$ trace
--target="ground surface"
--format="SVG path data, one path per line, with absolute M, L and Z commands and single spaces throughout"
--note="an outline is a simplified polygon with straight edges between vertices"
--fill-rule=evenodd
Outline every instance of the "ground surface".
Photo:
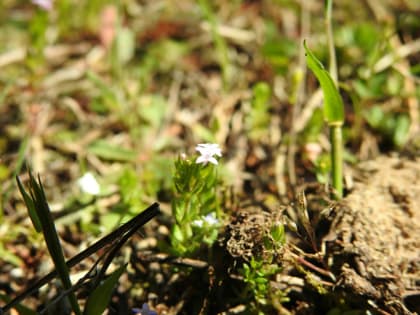
M 27 184 L 27 167 L 40 174 L 67 257 L 72 257 L 156 201 L 160 203 L 162 213 L 137 231 L 111 264 L 111 269 L 128 262 L 127 271 L 120 278 L 108 314 L 132 314 L 132 309 L 146 303 L 160 314 L 283 314 L 306 315 L 420 314 L 420 156 L 419 115 L 420 9 L 418 1 L 335 1 L 333 19 L 340 86 L 345 105 L 345 198 L 334 201 L 328 183 L 330 146 L 321 108 L 323 96 L 313 75 L 306 68 L 302 43 L 304 39 L 326 66 L 329 62 L 323 1 L 114 1 L 57 1 L 50 12 L 28 2 L 11 0 L 0 3 L 0 272 L 0 307 L 53 268 L 41 235 L 34 232 L 16 185 L 16 174 Z M 170 209 L 174 195 L 172 177 L 174 160 L 181 154 L 193 155 L 195 144 L 204 142 L 219 143 L 224 154 L 220 161 L 218 196 L 224 214 L 217 241 L 209 248 L 205 246 L 189 257 L 177 257 L 168 248 L 174 219 Z M 50 303 L 58 284 L 53 281 L 23 301 L 23 305 L 40 310 Z M 94 197 L 82 191 L 76 181 L 89 170 L 101 184 L 101 194 Z M 265 273 L 263 290 L 244 280 L 243 266 L 259 259 L 256 270 Z M 71 269 L 75 278 L 82 276 L 106 248 Z M 285 226 L 286 242 L 274 244 L 268 236 L 273 226 Z M 62 304 L 51 314 L 66 314 Z M 79 294 L 82 305 L 89 289 Z

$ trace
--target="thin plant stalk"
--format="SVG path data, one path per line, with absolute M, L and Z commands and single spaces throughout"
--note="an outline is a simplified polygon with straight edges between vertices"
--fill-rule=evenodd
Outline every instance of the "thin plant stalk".
M 330 135 L 331 151 L 332 175 L 332 181 L 338 198 L 342 198 L 343 186 L 343 153 L 342 126 L 342 122 L 335 121 L 333 122 L 329 122 Z M 326 5 L 325 9 L 326 13 L 325 23 L 326 27 L 328 49 L 329 55 L 329 73 L 333 82 L 337 88 L 338 80 L 338 76 L 336 56 L 333 33 L 332 22 L 332 16 L 333 0 L 326 0 Z
M 214 12 L 213 12 L 210 4 L 208 0 L 199 0 L 199 4 L 202 11 L 210 26 L 211 32 L 218 56 L 219 61 L 222 72 L 223 84 L 224 88 L 227 89 L 229 84 L 229 64 L 228 51 L 227 46 L 225 41 L 218 31 L 218 24 Z
M 336 193 L 337 198 L 343 198 L 343 148 L 342 127 L 342 123 L 333 123 L 329 124 L 330 132 L 331 153 L 332 177 L 332 183 Z
M 333 34 L 332 25 L 332 14 L 333 0 L 326 0 L 326 9 L 325 7 L 326 13 L 325 24 L 326 28 L 329 57 L 329 72 L 335 84 L 337 84 L 338 80 L 337 64 L 336 59 L 336 55 L 335 51 Z
M 308 67 L 313 71 L 319 82 L 323 91 L 324 97 L 324 104 L 323 109 L 324 117 L 327 122 L 330 129 L 331 149 L 332 173 L 334 191 L 337 198 L 341 198 L 343 195 L 343 185 L 342 181 L 343 171 L 343 151 L 342 128 L 344 121 L 344 105 L 340 94 L 336 85 L 328 72 L 321 63 L 309 49 L 304 41 L 304 46 L 306 53 L 306 59 Z

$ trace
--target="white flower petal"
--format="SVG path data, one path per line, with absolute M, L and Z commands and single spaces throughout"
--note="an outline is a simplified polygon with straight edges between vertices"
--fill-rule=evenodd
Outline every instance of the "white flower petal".
M 213 157 L 208 157 L 207 161 L 208 159 L 208 163 L 209 162 L 215 165 L 218 165 L 218 161 Z
M 208 164 L 206 163 L 211 163 L 217 165 L 218 161 L 214 158 L 215 155 L 221 158 L 222 154 L 222 153 L 220 148 L 218 144 L 205 144 L 201 143 L 203 144 L 198 144 L 196 147 L 196 152 L 197 150 L 200 154 L 201 155 L 197 158 L 196 163 L 201 163 L 204 165 Z
M 208 157 L 202 155 L 200 156 L 196 159 L 196 164 L 201 164 L 206 165 L 208 162 Z
M 203 218 L 206 223 L 210 225 L 215 225 L 219 223 L 219 221 L 216 217 L 215 213 L 213 212 L 212 212 L 208 214 Z
M 43 9 L 48 11 L 52 9 L 53 5 L 53 1 L 51 0 L 32 0 L 32 3 L 38 6 Z
M 93 195 L 98 195 L 100 192 L 100 187 L 96 179 L 93 175 L 93 174 L 89 172 L 85 174 L 80 178 L 79 178 L 77 182 L 81 190 L 86 193 Z
M 193 225 L 200 228 L 202 227 L 204 222 L 202 221 L 204 220 L 194 220 L 192 223 Z

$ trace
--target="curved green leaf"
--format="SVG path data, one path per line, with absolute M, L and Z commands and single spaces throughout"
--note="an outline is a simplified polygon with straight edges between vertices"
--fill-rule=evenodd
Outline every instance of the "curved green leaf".
M 112 273 L 109 277 L 98 286 L 95 289 L 89 296 L 88 300 L 87 300 L 83 315 L 101 315 L 104 311 L 108 305 L 112 295 L 112 292 L 120 277 L 125 270 L 127 265 L 123 265 Z
M 322 64 L 309 49 L 306 45 L 306 42 L 304 41 L 305 54 L 308 67 L 312 70 L 320 84 L 323 91 L 324 97 L 324 118 L 327 120 L 328 124 L 342 124 L 344 120 L 344 107 L 342 99 L 335 84 L 327 70 L 326 70 Z

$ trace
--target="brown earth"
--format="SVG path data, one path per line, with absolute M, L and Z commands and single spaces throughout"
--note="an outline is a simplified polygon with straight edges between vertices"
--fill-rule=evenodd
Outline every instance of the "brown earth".
M 420 300 L 420 168 L 419 158 L 411 160 L 394 157 L 381 157 L 375 160 L 363 163 L 359 166 L 360 176 L 356 182 L 352 191 L 334 211 L 335 215 L 328 236 L 323 239 L 327 249 L 326 256 L 331 269 L 338 279 L 335 289 L 345 296 L 350 299 L 390 314 L 411 314 L 415 311 L 419 312 Z
M 411 159 L 394 156 L 388 157 L 383 156 L 373 160 L 361 163 L 349 178 L 352 178 L 353 186 L 345 198 L 337 204 L 330 201 L 320 187 L 307 189 L 306 195 L 307 203 L 306 210 L 310 225 L 305 227 L 305 222 L 294 207 L 284 207 L 284 211 L 271 211 L 240 209 L 227 229 L 228 238 L 226 244 L 227 249 L 233 257 L 247 260 L 264 252 L 263 235 L 278 217 L 279 212 L 294 217 L 294 221 L 298 221 L 298 233 L 290 233 L 286 247 L 278 258 L 283 266 L 283 273 L 271 285 L 287 291 L 291 299 L 291 304 L 279 309 L 279 314 L 325 314 L 330 310 L 327 300 L 336 305 L 345 300 L 346 307 L 350 309 L 369 310 L 372 314 L 415 314 L 420 312 L 420 166 L 418 157 Z

